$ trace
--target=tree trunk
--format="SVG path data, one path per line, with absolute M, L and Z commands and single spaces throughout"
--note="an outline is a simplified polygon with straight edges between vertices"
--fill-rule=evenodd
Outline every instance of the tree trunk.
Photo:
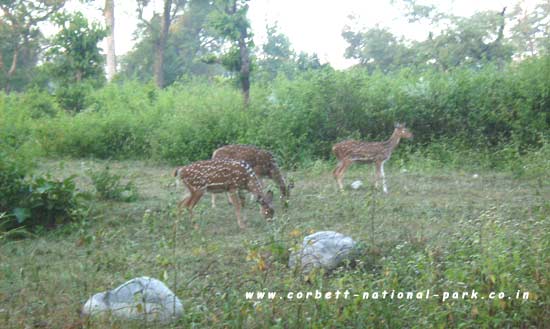
M 7 72 L 5 72 L 4 71 L 6 80 L 5 83 L 4 90 L 6 94 L 9 94 L 11 89 L 11 79 L 15 72 L 17 67 L 18 56 L 19 50 L 19 46 L 17 46 L 14 50 L 12 61 L 10 68 Z M 4 68 L 3 59 L 1 55 L 0 56 L 0 69 L 4 70 Z
M 240 52 L 241 62 L 240 78 L 243 97 L 245 109 L 247 109 L 249 104 L 250 77 L 250 62 L 249 51 L 246 42 L 247 34 L 246 27 L 241 30 L 241 31 L 238 43 Z
M 172 0 L 165 0 L 164 5 L 161 24 L 161 29 L 159 37 L 155 45 L 154 72 L 155 80 L 158 87 L 161 88 L 164 86 L 164 74 L 163 70 L 164 54 L 165 49 L 171 20 L 171 14 Z
M 116 73 L 116 65 L 115 42 L 115 27 L 114 4 L 114 0 L 105 0 L 104 14 L 105 22 L 106 26 L 108 30 L 107 41 L 107 59 L 106 57 L 107 65 L 107 77 L 108 81 L 111 81 Z

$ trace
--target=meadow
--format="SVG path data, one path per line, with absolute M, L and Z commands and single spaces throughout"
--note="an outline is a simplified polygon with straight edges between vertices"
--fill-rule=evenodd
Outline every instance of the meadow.
M 0 246 L 0 328 L 137 328 L 157 326 L 106 319 L 81 318 L 79 312 L 83 303 L 93 293 L 113 288 L 130 278 L 146 275 L 163 280 L 183 300 L 185 316 L 168 328 L 251 328 L 264 327 L 287 328 L 363 327 L 378 328 L 441 328 L 446 327 L 541 328 L 546 326 L 550 317 L 550 202 L 550 186 L 541 179 L 520 177 L 504 172 L 439 168 L 390 161 L 387 173 L 390 193 L 386 195 L 372 188 L 373 170 L 371 166 L 354 166 L 346 175 L 347 189 L 340 193 L 330 173 L 334 164 L 323 160 L 285 174 L 295 181 L 288 210 L 275 201 L 276 218 L 269 224 L 259 215 L 257 206 L 249 202 L 246 208 L 248 228 L 239 230 L 232 206 L 220 197 L 217 208 L 211 209 L 208 196 L 201 200 L 195 211 L 196 229 L 185 215 L 177 216 L 176 203 L 183 198 L 184 190 L 175 188 L 170 166 L 142 160 L 97 160 L 89 159 L 39 159 L 36 171 L 61 179 L 74 174 L 78 190 L 94 192 L 88 172 L 109 167 L 109 171 L 136 185 L 138 197 L 130 202 L 88 199 L 85 219 L 51 230 L 35 232 L 33 237 L 3 241 Z M 333 230 L 349 235 L 361 244 L 354 262 L 329 273 L 315 273 L 305 276 L 287 268 L 289 252 L 300 244 L 304 236 L 320 230 Z M 353 293 L 380 291 L 423 291 L 428 289 L 433 293 L 478 290 L 478 299 L 378 300 L 357 298 L 324 300 L 300 299 L 246 300 L 245 292 L 274 291 L 285 295 L 289 292 L 349 290 Z M 504 299 L 488 299 L 488 294 L 493 291 L 507 293 Z M 530 293 L 527 301 L 513 298 L 518 290 Z M 366 184 L 356 191 L 348 187 L 357 178 Z
M 23 93 L 0 94 L 0 328 L 141 328 L 146 324 L 80 317 L 81 305 L 94 293 L 114 288 L 135 276 L 150 276 L 164 281 L 184 302 L 184 316 L 169 327 L 180 328 L 291 328 L 360 327 L 383 328 L 545 328 L 550 320 L 550 127 L 550 57 L 543 56 L 503 66 L 460 67 L 447 71 L 407 68 L 387 73 L 356 68 L 341 72 L 326 68 L 304 72 L 291 79 L 280 76 L 270 83 L 254 82 L 248 108 L 231 80 L 186 78 L 160 90 L 151 83 L 126 80 L 113 82 L 76 97 L 83 109 L 64 108 L 59 95 L 31 87 Z M 184 198 L 184 188 L 175 189 L 173 167 L 208 158 L 217 147 L 233 143 L 253 144 L 273 152 L 288 179 L 295 183 L 287 210 L 275 200 L 275 220 L 269 224 L 259 215 L 257 205 L 247 202 L 248 227 L 240 231 L 232 207 L 220 196 L 217 209 L 212 209 L 207 195 L 195 209 L 195 221 L 177 213 L 177 202 Z M 387 195 L 373 188 L 373 167 L 355 165 L 345 174 L 346 190 L 340 194 L 331 173 L 336 161 L 330 151 L 333 144 L 349 138 L 376 141 L 388 139 L 396 122 L 405 122 L 415 138 L 400 143 L 385 168 L 389 187 Z M 333 272 L 303 275 L 288 268 L 289 255 L 308 234 L 328 229 L 348 235 L 359 243 L 354 260 Z M 362 299 L 363 293 L 431 291 L 432 299 Z M 333 292 L 339 290 L 359 295 L 348 299 L 288 299 L 288 293 Z M 247 292 L 277 292 L 279 297 L 271 300 L 247 299 Z M 446 293 L 476 292 L 479 298 L 437 298 Z M 348 184 L 360 178 L 365 184 L 355 191 Z M 491 293 L 505 294 L 493 299 Z

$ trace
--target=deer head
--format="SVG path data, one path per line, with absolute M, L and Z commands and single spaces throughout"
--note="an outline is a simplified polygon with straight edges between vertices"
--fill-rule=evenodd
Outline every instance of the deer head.
M 257 203 L 258 202 L 259 203 L 261 207 L 260 212 L 261 215 L 268 220 L 272 219 L 274 214 L 274 211 L 272 203 L 273 199 L 273 193 L 272 191 L 268 191 L 262 198 L 262 196 L 258 197 Z
M 408 139 L 413 137 L 413 134 L 406 128 L 404 123 L 397 123 L 395 124 L 394 135 L 400 138 L 406 138 Z

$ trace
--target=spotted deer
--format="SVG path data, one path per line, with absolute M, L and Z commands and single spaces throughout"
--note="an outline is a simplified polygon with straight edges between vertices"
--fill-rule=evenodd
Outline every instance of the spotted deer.
M 265 194 L 262 191 L 262 186 L 253 170 L 246 162 L 230 160 L 206 160 L 193 163 L 189 165 L 176 168 L 174 174 L 178 186 L 180 179 L 189 191 L 190 195 L 179 203 L 178 207 L 181 214 L 182 206 L 188 209 L 191 219 L 193 215 L 192 211 L 205 192 L 216 193 L 221 193 L 228 192 L 231 200 L 235 208 L 238 224 L 242 230 L 246 225 L 241 216 L 241 204 L 237 195 L 240 190 L 247 190 L 253 194 L 260 205 L 262 215 L 267 219 L 273 218 L 274 212 L 272 204 L 273 193 L 270 191 Z
M 382 179 L 384 193 L 388 193 L 384 171 L 384 164 L 390 157 L 393 151 L 399 143 L 401 138 L 412 138 L 413 134 L 406 128 L 404 124 L 396 124 L 392 135 L 388 140 L 381 142 L 366 142 L 355 140 L 349 140 L 338 143 L 333 146 L 332 150 L 338 161 L 337 167 L 333 170 L 333 175 L 340 189 L 343 190 L 343 177 L 345 172 L 352 163 L 374 163 L 376 167 L 376 177 L 375 184 L 377 187 L 381 176 Z
M 279 187 L 281 200 L 286 206 L 288 200 L 290 189 L 293 188 L 293 183 L 287 185 L 273 155 L 269 152 L 252 145 L 237 145 L 233 144 L 224 146 L 217 149 L 213 152 L 212 159 L 229 159 L 247 162 L 255 173 L 258 178 L 268 178 L 274 181 Z M 215 194 L 212 194 L 212 207 L 215 208 Z

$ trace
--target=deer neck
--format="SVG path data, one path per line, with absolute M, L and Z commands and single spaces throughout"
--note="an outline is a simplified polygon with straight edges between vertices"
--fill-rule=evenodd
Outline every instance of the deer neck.
M 394 132 L 391 136 L 385 143 L 387 146 L 387 148 L 393 151 L 393 150 L 399 143 L 401 138 L 394 130 Z
M 272 167 L 274 168 L 271 172 L 271 178 L 279 185 L 279 189 L 281 193 L 281 196 L 286 196 L 287 194 L 287 185 L 285 180 L 275 163 Z

